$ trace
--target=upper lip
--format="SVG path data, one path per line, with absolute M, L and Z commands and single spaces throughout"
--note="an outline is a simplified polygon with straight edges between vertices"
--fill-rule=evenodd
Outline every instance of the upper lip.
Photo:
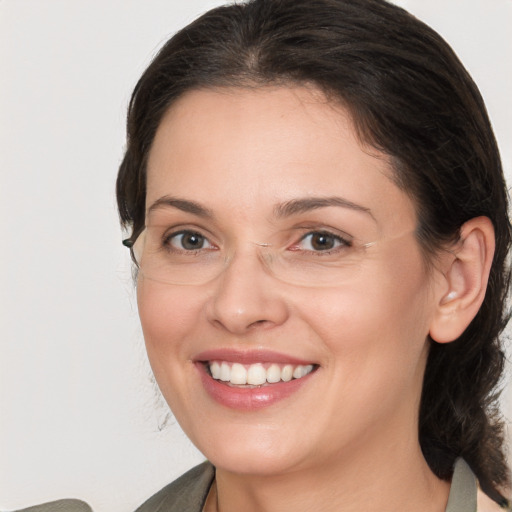
M 195 362 L 222 361 L 244 364 L 263 363 L 291 364 L 298 365 L 303 365 L 314 364 L 314 361 L 306 360 L 278 352 L 267 350 L 243 350 L 227 348 L 205 350 L 194 357 Z

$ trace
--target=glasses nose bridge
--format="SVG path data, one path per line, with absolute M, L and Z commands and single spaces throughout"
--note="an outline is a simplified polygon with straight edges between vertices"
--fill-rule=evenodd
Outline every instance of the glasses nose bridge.
M 239 242 L 229 251 L 225 259 L 225 264 L 221 272 L 224 273 L 240 260 L 240 257 L 244 262 L 253 261 L 255 256 L 259 265 L 267 274 L 272 275 L 272 261 L 274 260 L 273 247 L 271 243 L 248 240 L 248 241 Z
M 269 264 L 271 257 L 267 251 L 271 248 L 270 244 L 245 240 L 239 241 L 227 250 L 231 249 L 224 259 L 225 265 L 212 283 L 213 289 L 209 300 L 206 305 L 207 316 L 213 324 L 224 328 L 233 333 L 240 335 L 246 334 L 250 328 L 266 329 L 280 325 L 288 319 L 288 311 L 285 298 L 278 287 L 270 280 L 274 277 L 270 271 Z

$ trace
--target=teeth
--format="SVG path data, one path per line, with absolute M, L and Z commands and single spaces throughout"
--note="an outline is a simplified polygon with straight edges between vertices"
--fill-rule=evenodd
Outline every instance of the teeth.
M 267 374 L 266 378 L 267 382 L 272 383 L 276 383 L 280 381 L 281 379 L 281 371 L 280 367 L 276 364 L 272 364 L 267 370 Z
M 241 385 L 247 384 L 248 378 L 248 373 L 244 366 L 238 363 L 234 363 L 231 369 L 231 378 L 229 379 L 232 384 L 236 384 Z
M 289 365 L 286 365 L 282 370 L 281 379 L 286 382 L 291 381 L 293 376 L 293 366 Z
M 221 366 L 220 367 L 220 380 L 226 382 L 230 381 L 231 374 L 231 370 L 229 366 L 226 362 L 222 362 Z
M 243 365 L 239 363 L 233 363 L 213 361 L 209 365 L 209 369 L 211 374 L 214 379 L 230 383 L 234 385 L 251 385 L 258 386 L 267 383 L 273 384 L 281 381 L 286 382 L 304 377 L 313 370 L 313 365 L 295 365 L 288 364 L 281 367 L 277 364 L 270 364 L 267 369 L 263 364 L 259 363 L 248 365 Z
M 221 373 L 220 366 L 218 362 L 213 362 L 210 366 L 210 371 L 214 379 L 219 380 L 220 378 Z
M 265 368 L 261 364 L 257 363 L 259 364 L 250 365 L 247 374 L 247 383 L 251 385 L 261 385 L 265 383 L 267 376 Z
M 299 366 L 294 369 L 292 374 L 295 379 L 301 378 L 303 376 L 302 373 L 302 368 L 303 367 Z

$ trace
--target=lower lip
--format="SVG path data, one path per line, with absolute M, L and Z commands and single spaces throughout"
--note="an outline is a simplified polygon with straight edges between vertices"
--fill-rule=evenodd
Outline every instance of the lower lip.
M 234 409 L 246 411 L 253 411 L 268 407 L 290 396 L 297 391 L 307 382 L 314 372 L 312 372 L 301 378 L 292 380 L 288 382 L 281 382 L 253 388 L 243 388 L 229 385 L 221 381 L 216 380 L 211 377 L 207 371 L 203 363 L 196 363 L 196 367 L 198 368 L 203 386 L 209 395 L 217 402 L 224 406 Z

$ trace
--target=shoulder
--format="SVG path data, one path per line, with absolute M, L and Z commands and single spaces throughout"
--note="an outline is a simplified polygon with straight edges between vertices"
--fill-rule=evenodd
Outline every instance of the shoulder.
M 34 506 L 20 510 L 15 511 L 17 512 L 92 512 L 91 507 L 83 501 L 75 499 L 63 499 Z
M 169 484 L 152 496 L 137 509 L 136 512 L 201 512 L 205 500 L 215 475 L 214 467 L 208 462 L 205 462 L 193 468 L 173 482 Z

